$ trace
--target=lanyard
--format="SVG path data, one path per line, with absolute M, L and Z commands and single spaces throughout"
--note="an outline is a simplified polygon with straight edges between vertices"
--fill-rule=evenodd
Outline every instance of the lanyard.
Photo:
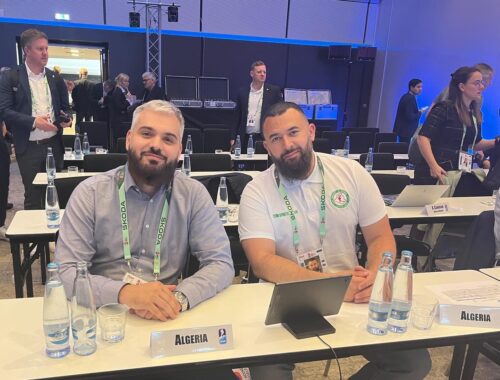
M 261 94 L 258 101 L 256 109 L 253 115 L 252 119 L 255 120 L 256 116 L 259 111 L 260 110 L 263 99 L 264 89 L 264 85 L 263 85 Z
M 279 192 L 287 208 L 288 215 L 289 215 L 292 228 L 293 236 L 293 243 L 295 250 L 298 255 L 299 252 L 298 248 L 300 241 L 300 236 L 299 236 L 297 220 L 292 207 L 286 191 L 284 187 L 280 181 L 278 172 L 276 167 L 274 173 Z M 321 174 L 322 180 L 322 185 L 320 199 L 320 224 L 319 229 L 320 241 L 322 247 L 323 245 L 323 241 L 326 234 L 326 207 L 325 196 L 324 173 L 324 168 L 320 159 L 317 155 L 316 157 L 319 169 Z
M 478 132 L 477 121 L 475 115 L 471 114 L 471 116 L 475 130 L 475 134 L 472 146 L 474 147 L 476 142 Z M 464 122 L 463 124 L 463 133 L 461 143 L 459 150 L 463 150 L 463 145 L 466 133 L 467 127 Z
M 129 228 L 126 199 L 124 180 L 124 167 L 118 173 L 118 186 L 120 215 L 120 219 L 122 227 L 122 238 L 124 258 L 130 269 L 131 254 L 130 247 Z M 155 241 L 155 245 L 153 267 L 154 278 L 157 280 L 160 273 L 160 261 L 161 245 L 165 232 L 168 219 L 169 207 L 169 200 L 170 194 L 167 190 L 167 195 L 165 199 L 160 219 Z

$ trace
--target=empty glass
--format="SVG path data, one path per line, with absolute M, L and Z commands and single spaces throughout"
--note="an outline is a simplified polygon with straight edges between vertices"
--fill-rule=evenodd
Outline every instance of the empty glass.
M 116 303 L 112 303 L 101 306 L 98 310 L 99 324 L 101 332 L 101 337 L 103 341 L 114 343 L 119 342 L 124 339 L 127 307 L 124 305 Z
M 417 329 L 426 330 L 431 328 L 434 320 L 439 303 L 438 304 L 438 299 L 431 294 L 417 294 L 413 295 L 411 312 L 411 318 L 413 326 L 417 328 Z
M 73 175 L 78 174 L 79 170 L 78 166 L 68 166 L 68 173 L 69 175 Z

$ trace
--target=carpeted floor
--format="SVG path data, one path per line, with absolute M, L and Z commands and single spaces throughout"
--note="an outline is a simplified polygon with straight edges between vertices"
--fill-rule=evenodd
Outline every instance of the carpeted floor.
M 9 243 L 0 240 L 0 298 L 14 298 L 15 294 L 13 285 L 12 262 Z M 443 347 L 441 348 L 430 349 L 432 360 L 432 369 L 430 374 L 425 378 L 431 380 L 440 380 L 448 378 L 447 373 L 451 360 L 452 352 L 452 347 Z M 11 169 L 9 201 L 14 203 L 14 208 L 8 212 L 7 221 L 7 226 L 15 213 L 23 208 L 23 186 L 21 181 L 17 164 L 14 158 Z M 298 364 L 294 372 L 294 379 L 299 380 L 317 380 L 324 379 L 323 374 L 326 361 L 319 361 L 315 362 L 303 363 Z M 474 379 L 481 380 L 485 379 L 494 380 L 500 380 L 500 368 L 496 365 L 481 355 L 480 356 Z M 366 361 L 363 357 L 357 356 L 340 359 L 340 365 L 342 372 L 342 377 L 345 379 L 356 372 Z M 40 269 L 36 262 L 33 267 L 34 285 L 35 296 L 43 296 L 43 287 L 40 280 Z M 336 363 L 333 361 L 328 378 L 331 379 L 339 379 L 339 372 Z M 452 263 L 444 261 L 440 264 L 442 269 L 446 270 L 452 268 Z M 240 281 L 236 277 L 235 282 Z

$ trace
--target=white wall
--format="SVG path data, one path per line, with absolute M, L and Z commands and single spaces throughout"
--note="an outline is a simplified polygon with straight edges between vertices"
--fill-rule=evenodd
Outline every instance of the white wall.
M 293 39 L 355 44 L 363 43 L 367 4 L 334 0 L 290 0 L 289 38 Z M 202 14 L 203 32 L 277 38 L 285 38 L 288 0 L 204 0 Z M 54 21 L 54 13 L 69 13 L 73 23 L 103 24 L 103 0 L 0 0 L 0 15 L 3 9 L 4 17 L 38 20 Z M 200 0 L 175 0 L 179 6 L 179 23 L 168 23 L 165 15 L 162 29 L 200 32 Z M 129 26 L 128 14 L 132 9 L 132 5 L 127 4 L 127 0 L 106 0 L 106 17 L 108 25 L 119 26 Z M 375 38 L 375 28 L 379 5 L 371 5 L 368 17 L 368 25 L 365 43 L 372 44 Z M 141 28 L 145 25 L 143 5 L 137 5 L 135 9 L 141 13 Z M 162 1 L 166 4 L 172 1 Z
M 449 82 L 451 73 L 461 66 L 484 62 L 488 63 L 500 71 L 499 61 L 500 53 L 497 47 L 497 38 L 500 34 L 500 0 L 384 0 L 379 6 L 378 26 L 375 43 L 378 49 L 378 54 L 372 91 L 369 118 L 369 125 L 379 127 L 383 132 L 392 130 L 398 102 L 401 95 L 407 91 L 407 83 L 412 78 L 421 78 L 424 83 L 424 90 L 418 100 L 420 105 L 429 105 L 433 99 Z M 500 128 L 499 108 L 500 104 L 500 81 L 498 75 L 489 89 L 485 92 L 483 110 L 485 121 L 482 134 L 487 137 L 498 135 Z

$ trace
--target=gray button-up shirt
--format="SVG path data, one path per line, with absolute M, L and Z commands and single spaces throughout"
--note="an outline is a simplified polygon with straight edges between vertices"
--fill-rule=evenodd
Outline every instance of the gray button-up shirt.
M 97 305 L 118 302 L 118 293 L 124 285 L 122 278 L 128 269 L 123 250 L 119 205 L 117 169 L 87 179 L 75 189 L 68 203 L 61 223 L 55 255 L 55 260 L 60 263 L 60 270 L 67 296 L 71 297 L 76 270 L 74 263 L 78 261 L 88 261 L 91 284 Z M 176 284 L 191 252 L 200 261 L 200 269 L 193 275 L 185 279 L 176 288 L 187 296 L 190 308 L 213 296 L 231 283 L 234 273 L 228 238 L 209 194 L 202 184 L 176 171 L 173 183 L 166 231 L 161 246 L 161 270 L 158 279 L 165 284 Z M 130 244 L 133 267 L 142 272 L 142 279 L 153 281 L 153 257 L 155 240 L 166 191 L 165 185 L 152 197 L 142 192 L 136 185 L 126 166 L 124 182 L 128 209 Z

